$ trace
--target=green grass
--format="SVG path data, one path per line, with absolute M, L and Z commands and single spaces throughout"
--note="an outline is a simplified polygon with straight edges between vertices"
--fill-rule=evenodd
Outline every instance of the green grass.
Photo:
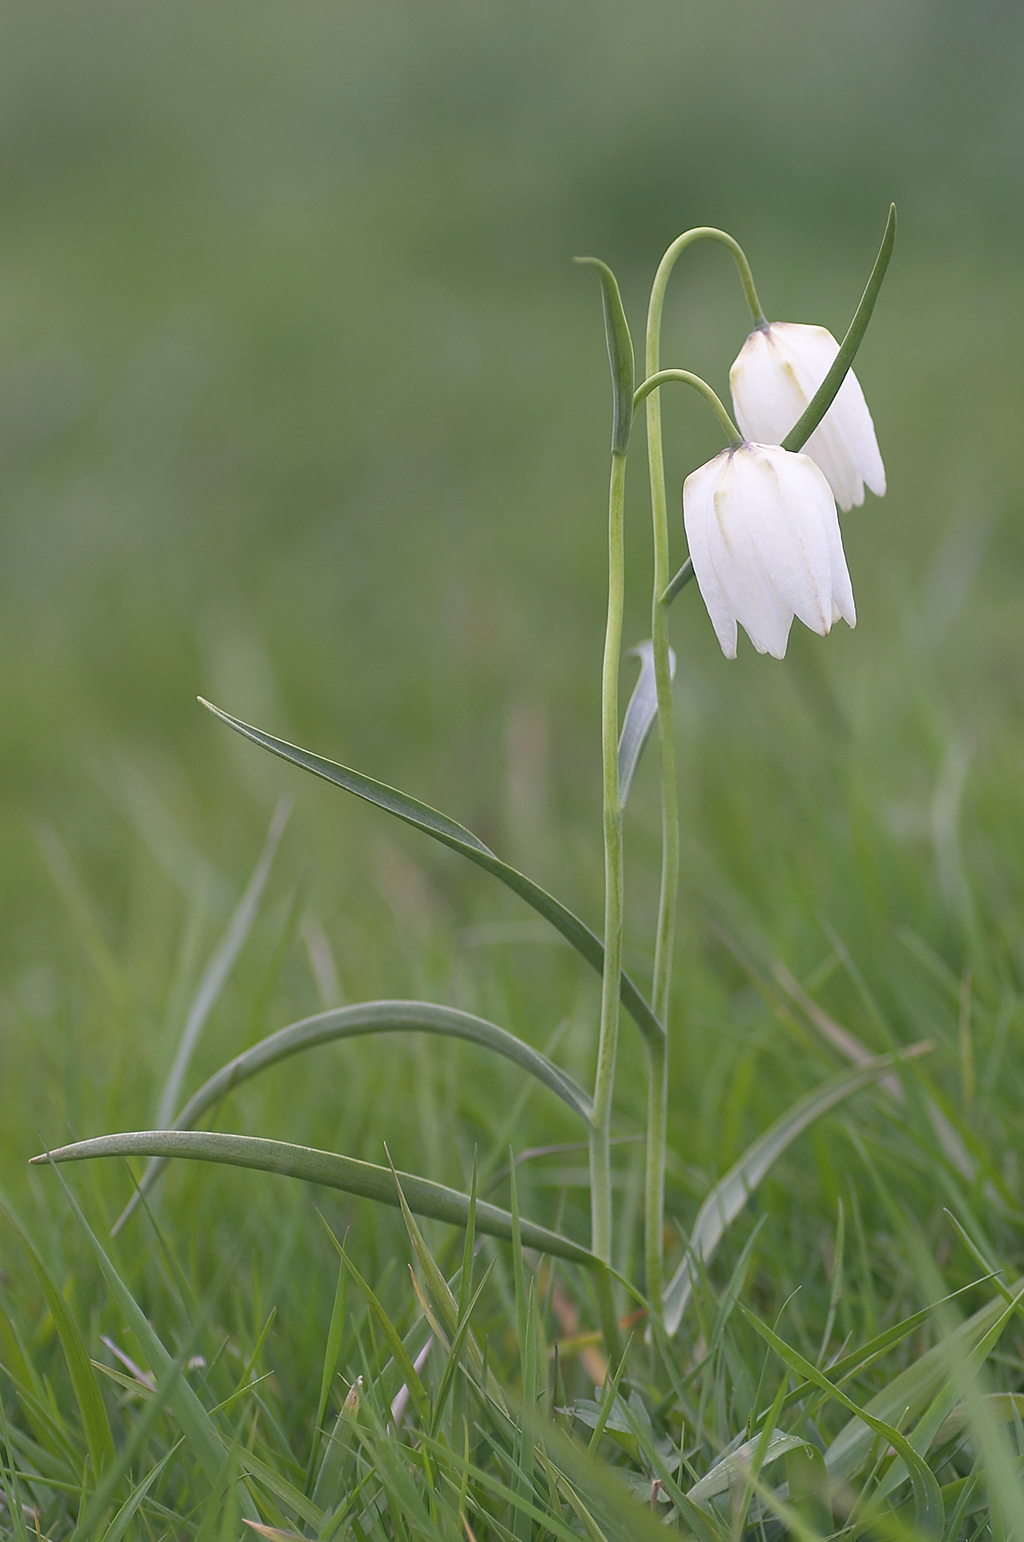
M 826 1448 L 850 1417 L 803 1361 L 906 1435 L 941 1488 L 944 1538 L 1020 1536 L 1021 1411 L 1024 1347 L 1018 1310 L 976 1367 L 956 1320 L 1000 1312 L 1024 1267 L 1020 1158 L 1024 709 L 1019 456 L 1019 18 L 1007 8 L 696 4 L 373 7 L 190 6 L 144 10 L 8 5 L 0 23 L 6 177 L 0 336 L 4 502 L 0 531 L 0 1186 L 32 1242 L 0 1219 L 0 1536 L 49 1536 L 237 1538 L 243 1514 L 311 1536 L 340 1502 L 339 1536 L 503 1537 L 654 1534 L 648 1500 L 697 1538 L 859 1531 L 911 1539 L 933 1523 L 934 1495 L 922 1470 L 912 1485 L 874 1436 L 851 1449 L 830 1519 L 805 1444 L 762 1468 L 774 1429 Z M 601 884 L 598 734 L 608 390 L 596 286 L 568 260 L 591 251 L 615 265 L 635 333 L 657 255 L 688 223 L 725 223 L 745 245 L 771 316 L 845 325 L 893 196 L 901 208 L 898 252 L 857 366 L 878 426 L 891 491 L 843 519 L 860 625 L 822 640 L 794 631 L 787 662 L 721 658 L 693 585 L 673 607 L 683 852 L 671 1067 L 668 1266 L 674 1268 L 706 1192 L 776 1117 L 844 1065 L 787 979 L 876 1055 L 928 1037 L 936 1049 L 900 1073 L 902 1103 L 878 1086 L 831 1111 L 782 1156 L 728 1233 L 673 1342 L 647 1345 L 636 1323 L 615 1402 L 594 1402 L 594 1304 L 584 1274 L 480 1238 L 469 1288 L 463 1232 L 426 1220 L 417 1243 L 399 1213 L 286 1179 L 181 1162 L 111 1242 L 132 1181 L 117 1163 L 61 1169 L 114 1273 L 106 1276 L 54 1173 L 26 1165 L 41 1144 L 151 1126 L 198 985 L 248 880 L 281 794 L 295 803 L 251 930 L 203 1027 L 184 1091 L 267 1032 L 342 1002 L 417 996 L 477 1014 L 522 1036 L 586 1085 L 592 1079 L 598 981 L 516 898 L 427 839 L 242 743 L 195 705 L 196 695 L 437 805 L 598 925 Z M 215 1127 L 335 1150 L 468 1190 L 476 1153 L 481 1197 L 511 1208 L 507 1154 L 578 1141 L 579 1122 L 551 1092 L 474 1045 L 392 1035 L 320 1048 L 249 1081 L 222 1105 Z M 723 386 L 746 319 L 728 259 L 704 250 L 674 280 L 662 358 Z M 648 751 L 627 811 L 627 969 L 648 984 L 658 848 L 657 769 Z M 615 1196 L 626 1273 L 640 1273 L 643 1085 L 639 1037 L 623 1022 Z M 587 1238 L 586 1151 L 569 1149 L 519 1165 L 521 1215 Z M 639 445 L 627 487 L 627 644 L 648 634 L 649 520 Z M 719 445 L 697 405 L 665 403 L 670 488 Z M 423 1302 L 457 1353 L 432 1348 L 400 1434 L 387 1430 L 398 1338 L 414 1359 L 426 1337 Z M 684 1500 L 731 1444 L 748 1450 L 739 1484 Z

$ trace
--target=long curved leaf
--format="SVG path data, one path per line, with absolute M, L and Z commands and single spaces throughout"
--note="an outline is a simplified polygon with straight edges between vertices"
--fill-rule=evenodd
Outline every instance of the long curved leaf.
M 634 351 L 617 281 L 611 269 L 602 260 L 592 257 L 576 257 L 574 262 L 595 267 L 602 285 L 602 298 L 607 347 L 613 387 L 612 453 L 624 454 L 627 449 L 633 417 L 633 399 L 635 372 Z
M 31 1159 L 34 1164 L 59 1163 L 109 1156 L 152 1156 L 207 1161 L 279 1174 L 342 1191 L 399 1208 L 396 1175 L 412 1212 L 465 1227 L 470 1213 L 470 1197 L 433 1181 L 333 1153 L 267 1139 L 215 1132 L 177 1131 L 148 1131 L 113 1134 L 61 1147 Z M 540 1225 L 523 1220 L 519 1223 L 523 1244 L 589 1267 L 604 1267 L 588 1249 Z M 493 1204 L 477 1199 L 475 1210 L 476 1229 L 508 1241 L 512 1239 L 512 1215 Z
M 896 1062 L 916 1057 L 931 1050 L 931 1043 L 924 1042 L 876 1059 L 869 1064 L 836 1076 L 798 1101 L 750 1146 L 733 1168 L 715 1185 L 701 1206 L 692 1229 L 688 1250 L 666 1290 L 664 1301 L 664 1324 L 670 1335 L 676 1333 L 691 1294 L 701 1258 L 706 1265 L 724 1233 L 778 1157 L 806 1127 L 840 1101 L 888 1073 Z
M 293 745 L 241 721 L 200 697 L 200 703 L 235 731 L 274 754 L 343 788 L 448 846 L 500 880 L 554 926 L 599 974 L 603 971 L 604 950 L 601 940 L 571 911 L 525 875 L 502 861 L 468 829 L 422 802 L 358 772 Z M 647 1040 L 661 1042 L 666 1032 L 631 978 L 623 972 L 621 984 L 621 1002 Z
M 640 674 L 630 698 L 624 718 L 618 748 L 619 807 L 625 809 L 638 766 L 658 712 L 653 645 L 648 639 L 629 651 L 641 661 Z M 676 667 L 675 650 L 669 649 L 670 677 L 674 679 Z
M 575 1080 L 536 1049 L 500 1027 L 471 1014 L 448 1007 L 416 1001 L 384 1000 L 335 1009 L 300 1021 L 279 1030 L 234 1057 L 193 1094 L 170 1127 L 176 1130 L 191 1130 L 206 1111 L 243 1082 L 263 1070 L 294 1055 L 323 1044 L 364 1035 L 399 1032 L 423 1032 L 470 1041 L 507 1058 L 538 1079 L 589 1123 L 593 1102 Z M 148 1166 L 138 1189 L 113 1228 L 116 1234 L 165 1164 L 158 1159 Z
M 857 309 L 833 363 L 817 391 L 798 421 L 782 441 L 782 448 L 797 453 L 817 427 L 834 400 L 853 361 L 870 320 L 894 247 L 896 232 L 896 207 L 891 204 L 879 252 Z

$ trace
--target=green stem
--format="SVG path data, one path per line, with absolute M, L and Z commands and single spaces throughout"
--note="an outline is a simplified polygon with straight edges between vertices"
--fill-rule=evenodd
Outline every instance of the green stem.
M 724 246 L 735 259 L 746 300 L 756 327 L 763 327 L 768 324 L 758 297 L 749 263 L 743 250 L 731 235 L 715 227 L 694 227 L 681 235 L 668 247 L 657 272 L 650 302 L 649 321 L 656 307 L 659 332 L 664 293 L 669 277 L 677 259 L 686 248 L 700 240 L 710 239 Z M 652 373 L 650 363 L 648 355 L 648 373 Z M 648 349 L 650 346 L 650 329 L 648 335 Z
M 668 523 L 659 389 L 655 385 L 660 369 L 660 338 L 666 286 L 677 259 L 689 245 L 706 238 L 723 244 L 736 260 L 745 296 L 756 326 L 767 325 L 745 254 L 730 235 L 713 227 L 696 227 L 677 238 L 669 247 L 659 265 L 652 288 L 648 316 L 645 357 L 648 455 L 650 471 L 654 556 L 652 615 L 652 639 L 658 707 L 658 727 L 662 780 L 662 867 L 655 951 L 653 1002 L 667 1033 L 673 945 L 676 925 L 679 858 L 679 818 L 667 621 L 670 576 Z M 648 1123 L 645 1186 L 645 1253 L 647 1295 L 654 1309 L 660 1311 L 663 1285 L 663 1205 L 667 1123 L 667 1040 L 664 1054 L 654 1049 L 649 1055 Z M 730 418 L 726 432 L 740 439 Z M 719 401 L 720 416 L 729 417 Z
M 665 369 L 650 375 L 636 390 L 633 397 L 634 411 L 654 392 L 664 384 L 674 382 L 686 383 L 699 391 L 710 404 L 733 447 L 738 447 L 744 442 L 736 424 L 713 388 L 699 376 L 683 369 Z
M 666 607 L 670 605 L 679 593 L 694 576 L 692 559 L 688 557 L 675 575 L 662 594 L 662 604 Z
M 668 1064 L 667 1039 L 648 1045 L 647 1157 L 645 1175 L 645 1263 L 647 1295 L 653 1309 L 660 1312 L 663 1295 L 663 1228 L 667 1126 L 667 1080 Z M 657 1225 L 651 1224 L 651 1217 L 657 1221 Z
M 624 451 L 613 451 L 609 493 L 609 582 L 607 622 L 602 677 L 602 748 L 605 875 L 605 923 L 600 1028 L 590 1144 L 592 1219 L 592 1251 L 607 1264 L 611 1262 L 612 1220 L 610 1164 L 610 1124 L 618 1029 L 623 911 L 622 811 L 619 805 L 618 768 L 618 691 L 624 594 L 624 563 L 623 518 L 626 457 Z

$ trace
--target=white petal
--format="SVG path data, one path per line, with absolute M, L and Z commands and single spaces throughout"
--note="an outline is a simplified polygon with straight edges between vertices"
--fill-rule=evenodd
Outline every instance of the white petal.
M 721 471 L 723 459 L 730 453 L 726 451 L 688 476 L 683 485 L 683 516 L 688 548 L 698 586 L 725 657 L 732 660 L 736 657 L 737 645 L 736 619 L 726 600 L 712 562 L 708 545 L 707 526 L 712 504 L 715 484 Z
M 730 371 L 730 385 L 737 424 L 745 439 L 760 443 L 779 444 L 806 408 L 809 398 L 775 338 L 773 329 L 756 330 L 749 335 Z
M 818 468 L 804 455 L 794 455 L 774 446 L 750 445 L 736 455 L 737 482 L 743 488 L 743 503 L 750 511 L 751 532 L 757 551 L 779 601 L 813 630 L 826 636 L 832 621 L 831 562 L 823 515 L 835 506 L 828 485 Z
M 715 483 L 712 513 L 707 525 L 709 553 L 728 605 L 759 652 L 767 652 L 780 660 L 784 656 L 794 611 L 778 592 L 762 554 L 759 527 L 762 515 L 756 488 L 752 488 L 748 468 L 749 450 L 745 447 L 729 453 L 729 459 Z
M 785 437 L 819 386 L 838 351 L 838 343 L 826 328 L 789 323 L 777 323 L 749 337 L 730 374 L 738 422 L 743 433 L 756 442 L 777 444 Z M 850 370 L 827 414 L 803 448 L 825 472 L 840 507 L 847 509 L 862 502 L 864 481 L 879 497 L 885 492 L 885 476 L 873 424 L 859 382 Z M 789 403 L 790 414 L 783 413 L 783 402 Z

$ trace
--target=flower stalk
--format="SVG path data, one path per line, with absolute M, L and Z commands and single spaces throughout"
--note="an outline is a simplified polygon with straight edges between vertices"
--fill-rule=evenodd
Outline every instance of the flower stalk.
M 624 500 L 626 457 L 625 449 L 612 452 L 609 492 L 609 578 L 607 618 L 602 677 L 602 771 L 605 892 L 604 954 L 599 1037 L 590 1145 L 591 1211 L 592 1221 L 591 1250 L 606 1263 L 611 1262 L 612 1220 L 610 1161 L 610 1126 L 618 1032 L 624 896 L 622 835 L 623 816 L 619 800 L 618 753 L 619 712 L 618 695 L 624 597 Z

